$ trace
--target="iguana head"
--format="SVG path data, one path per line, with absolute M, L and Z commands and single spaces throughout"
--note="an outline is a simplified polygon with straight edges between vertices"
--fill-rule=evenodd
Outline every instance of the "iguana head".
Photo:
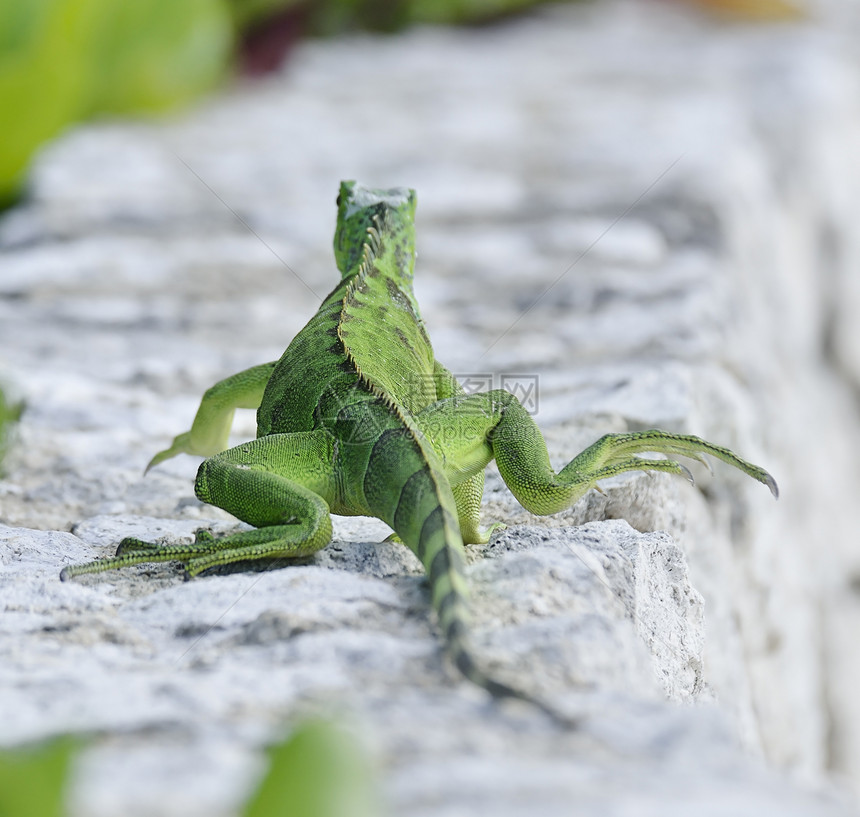
M 383 224 L 387 225 L 389 233 L 397 236 L 397 240 L 402 243 L 402 250 L 410 255 L 408 266 L 410 276 L 414 254 L 414 215 L 416 203 L 415 191 L 407 188 L 394 188 L 386 190 L 367 188 L 354 181 L 343 181 L 337 199 L 338 215 L 334 241 L 334 249 L 337 265 L 343 277 L 353 273 L 362 259 L 365 245 L 373 240 L 373 234 L 368 230 L 378 230 Z

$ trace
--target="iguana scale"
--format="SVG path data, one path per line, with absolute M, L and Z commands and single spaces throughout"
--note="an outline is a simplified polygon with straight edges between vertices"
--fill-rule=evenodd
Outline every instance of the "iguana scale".
M 194 486 L 199 499 L 222 508 L 256 528 L 219 538 L 200 530 L 193 544 L 164 546 L 124 538 L 115 557 L 64 568 L 61 578 L 149 562 L 178 560 L 191 577 L 216 566 L 247 560 L 307 557 L 331 541 L 331 514 L 374 516 L 384 521 L 419 558 L 429 579 L 432 602 L 449 656 L 465 677 L 499 697 L 531 698 L 489 677 L 477 664 L 468 645 L 467 590 L 464 573 L 464 543 L 487 543 L 491 531 L 479 527 L 485 468 L 494 458 L 504 481 L 521 504 L 534 514 L 552 514 L 567 508 L 601 480 L 632 469 L 688 474 L 676 460 L 639 458 L 644 451 L 700 459 L 704 452 L 736 467 L 778 493 L 769 473 L 700 438 L 655 430 L 605 435 L 557 473 L 552 469 L 541 432 L 515 396 L 501 390 L 469 395 L 436 359 L 413 292 L 415 192 L 407 189 L 375 190 L 345 181 L 340 188 L 334 250 L 342 278 L 278 361 L 257 366 L 222 380 L 205 393 L 191 428 L 151 460 L 148 468 L 182 452 L 205 456 Z M 234 409 L 257 408 L 257 439 L 226 449 Z

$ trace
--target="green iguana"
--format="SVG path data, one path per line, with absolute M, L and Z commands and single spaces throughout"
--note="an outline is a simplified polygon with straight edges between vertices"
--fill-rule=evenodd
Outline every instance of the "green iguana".
M 557 473 L 552 469 L 542 434 L 519 400 L 503 389 L 468 395 L 450 372 L 436 360 L 413 292 L 415 192 L 408 189 L 374 190 L 346 181 L 340 187 L 334 249 L 342 279 L 278 361 L 257 366 L 221 381 L 205 392 L 191 428 L 153 458 L 146 470 L 182 452 L 209 457 L 199 466 L 195 494 L 256 528 L 219 538 L 200 530 L 192 544 L 163 546 L 124 538 L 114 557 L 64 568 L 61 579 L 143 563 L 178 560 L 191 578 L 212 567 L 248 560 L 304 558 L 327 545 L 332 533 L 330 514 L 374 516 L 384 521 L 419 558 L 428 575 L 432 601 L 450 658 L 464 676 L 498 697 L 532 698 L 490 678 L 476 663 L 468 646 L 467 588 L 464 573 L 464 543 L 487 543 L 491 531 L 479 527 L 485 468 L 494 458 L 504 481 L 523 507 L 542 516 L 565 510 L 601 480 L 626 471 L 643 470 L 690 474 L 674 459 L 639 458 L 644 451 L 700 459 L 704 452 L 740 469 L 777 493 L 776 483 L 766 471 L 698 437 L 655 430 L 605 435 Z M 235 408 L 257 408 L 257 439 L 225 450 Z

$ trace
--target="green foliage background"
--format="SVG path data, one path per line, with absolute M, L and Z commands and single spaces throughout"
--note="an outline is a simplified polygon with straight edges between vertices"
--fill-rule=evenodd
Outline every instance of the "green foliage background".
M 37 747 L 0 752 L 0 817 L 62 817 L 65 813 L 65 791 L 69 768 L 76 748 L 72 740 L 65 738 Z
M 27 166 L 38 147 L 72 123 L 92 116 L 108 114 L 148 114 L 168 111 L 209 90 L 230 73 L 237 44 L 246 33 L 263 28 L 271 21 L 287 14 L 300 34 L 325 35 L 356 28 L 392 30 L 414 23 L 460 23 L 486 19 L 515 12 L 540 0 L 180 0 L 0 0 L 0 209 L 11 204 L 22 191 Z
M 22 402 L 11 402 L 7 397 L 3 389 L 2 385 L 0 385 L 0 476 L 4 473 L 2 463 L 8 448 L 11 432 L 14 425 L 20 418 L 24 407 Z
M 368 760 L 366 750 L 351 733 L 337 723 L 326 720 L 313 720 L 301 724 L 286 741 L 269 749 L 270 766 L 268 773 L 242 813 L 242 817 L 286 817 L 292 815 L 307 817 L 382 817 L 384 811 L 379 794 L 376 770 Z
M 368 759 L 366 750 L 352 733 L 333 720 L 316 719 L 301 723 L 284 742 L 269 748 L 269 769 L 256 791 L 242 809 L 241 817 L 384 817 L 385 812 L 379 792 L 377 771 Z M 0 817 L 64 817 L 67 813 L 67 790 L 70 771 L 80 747 L 72 738 L 64 737 L 41 745 L 0 752 Z
M 71 122 L 100 113 L 124 114 L 162 111 L 186 102 L 214 85 L 224 75 L 233 47 L 233 24 L 229 8 L 223 0 L 136 0 L 128 2 L 113 0 L 5 0 L 0 3 L 0 118 L 3 122 L 0 143 L 0 205 L 12 201 L 21 188 L 26 167 L 34 150 Z

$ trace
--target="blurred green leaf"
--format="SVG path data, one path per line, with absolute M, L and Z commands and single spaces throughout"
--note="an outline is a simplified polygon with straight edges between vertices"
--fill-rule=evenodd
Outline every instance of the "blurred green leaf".
M 90 59 L 95 71 L 92 80 L 91 111 L 116 113 L 159 112 L 186 103 L 215 85 L 223 76 L 232 52 L 233 38 L 232 19 L 226 4 L 220 0 L 136 0 L 129 2 L 103 2 Z
M 79 116 L 86 103 L 90 69 L 81 55 L 81 39 L 97 0 L 8 0 L 0 4 L 0 107 L 4 129 L 0 143 L 0 201 L 11 198 L 19 186 L 31 154 L 38 145 L 54 135 L 65 125 Z
M 221 79 L 232 55 L 233 22 L 226 0 L 132 0 L 0 0 L 0 115 L 3 127 L 0 142 L 0 206 L 10 201 L 20 189 L 29 159 L 39 145 L 56 134 L 65 126 L 85 116 L 102 112 L 125 113 L 161 111 L 182 104 L 208 89 Z
M 364 750 L 354 736 L 344 729 L 327 721 L 310 721 L 297 728 L 287 741 L 269 750 L 270 768 L 259 789 L 246 806 L 242 817 L 379 817 L 383 812 L 377 790 L 375 771 Z
M 77 748 L 74 741 L 64 738 L 38 747 L 0 752 L 0 817 L 61 817 L 65 812 L 64 801 L 65 785 L 71 760 Z
M 236 29 L 266 31 L 273 36 L 264 42 L 257 36 L 256 49 L 275 52 L 275 57 L 244 61 L 247 65 L 277 61 L 279 38 L 295 38 L 294 30 L 328 34 L 352 28 L 394 30 L 414 22 L 474 22 L 516 12 L 541 0 L 181 0 L 0 0 L 0 208 L 11 203 L 21 190 L 27 165 L 38 147 L 73 122 L 99 113 L 128 114 L 160 112 L 186 103 L 214 86 L 225 74 L 235 51 Z M 279 34 L 278 19 L 285 14 L 295 16 L 295 24 Z M 785 3 L 791 0 L 698 0 L 702 2 Z
M 0 463 L 1 465 L 8 448 L 11 428 L 20 418 L 24 407 L 22 402 L 10 403 L 2 387 L 0 387 Z M 0 474 L 2 474 L 2 469 L 0 469 Z

